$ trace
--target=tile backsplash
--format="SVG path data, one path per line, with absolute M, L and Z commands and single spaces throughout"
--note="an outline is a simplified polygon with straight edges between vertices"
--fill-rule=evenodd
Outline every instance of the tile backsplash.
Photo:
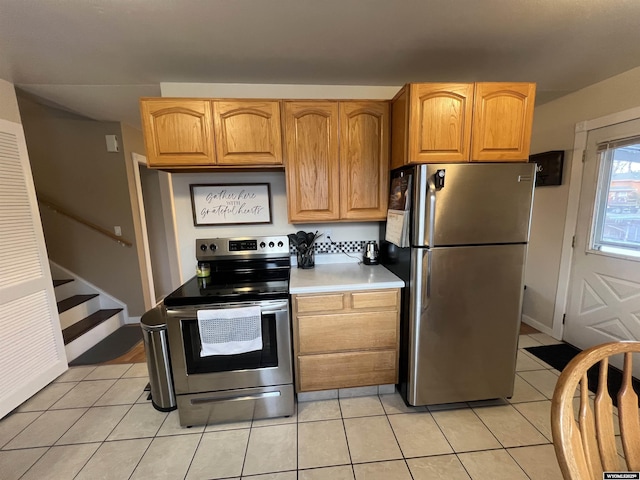
M 374 241 L 378 242 L 377 238 L 376 240 L 343 241 L 337 241 L 333 242 L 327 241 L 323 242 L 319 241 L 315 243 L 315 255 L 323 254 L 348 253 L 363 253 L 366 243 L 370 241 Z M 296 252 L 294 245 L 290 245 L 290 250 L 291 254 L 295 254 Z

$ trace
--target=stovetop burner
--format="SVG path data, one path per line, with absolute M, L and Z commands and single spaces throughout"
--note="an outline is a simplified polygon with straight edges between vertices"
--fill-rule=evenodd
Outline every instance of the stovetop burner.
M 220 303 L 284 299 L 288 298 L 289 280 L 250 283 L 246 284 L 215 284 L 207 283 L 207 279 L 194 277 L 165 298 L 164 302 L 167 307 L 188 306 L 212 303 Z
M 271 236 L 269 237 L 256 237 L 201 239 L 196 241 L 197 260 L 209 262 L 211 273 L 209 277 L 194 277 L 166 297 L 163 303 L 168 307 L 189 306 L 207 304 L 249 301 L 275 300 L 288 298 L 289 288 L 290 260 L 288 238 L 284 236 Z

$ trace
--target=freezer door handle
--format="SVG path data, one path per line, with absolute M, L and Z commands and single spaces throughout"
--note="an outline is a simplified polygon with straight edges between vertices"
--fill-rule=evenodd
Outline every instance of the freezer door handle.
M 427 230 L 428 237 L 427 241 L 429 246 L 434 247 L 435 231 L 435 223 L 436 205 L 438 186 L 437 188 L 435 180 L 439 174 L 436 173 L 433 177 L 434 180 L 428 182 L 429 188 L 429 197 L 428 206 L 429 210 L 428 215 L 428 232 Z M 438 172 L 442 172 L 444 175 L 444 170 L 438 170 Z M 443 179 L 444 182 L 444 176 Z

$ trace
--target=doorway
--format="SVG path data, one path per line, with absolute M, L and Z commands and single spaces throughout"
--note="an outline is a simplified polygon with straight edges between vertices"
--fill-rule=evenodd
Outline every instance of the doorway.
M 605 342 L 640 339 L 640 119 L 590 130 L 587 135 L 574 244 L 569 291 L 563 339 L 582 349 Z
M 136 153 L 132 153 L 132 159 L 134 166 L 134 174 L 140 214 L 143 242 L 145 246 L 145 262 L 147 266 L 150 290 L 154 305 L 162 301 L 164 297 L 177 288 L 182 282 L 178 260 L 174 214 L 173 216 L 171 174 L 164 172 L 147 168 L 146 157 Z

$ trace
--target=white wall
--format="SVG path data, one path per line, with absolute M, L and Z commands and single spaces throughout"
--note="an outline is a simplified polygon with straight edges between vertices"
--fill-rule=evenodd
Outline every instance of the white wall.
M 152 264 L 155 301 L 159 301 L 174 290 L 179 284 L 174 286 L 171 275 L 168 240 L 163 208 L 162 193 L 160 183 L 160 176 L 163 172 L 139 166 L 140 180 L 142 188 L 150 258 Z
M 568 194 L 570 182 L 580 182 L 580 178 L 569 178 L 575 133 L 575 127 L 577 123 L 640 106 L 640 66 L 536 108 L 534 118 L 531 153 L 537 153 L 552 150 L 565 150 L 565 163 L 563 185 L 556 187 L 536 188 L 530 241 L 525 282 L 527 286 L 523 308 L 523 320 L 551 334 L 558 283 L 562 244 L 570 240 L 564 238 L 563 233 L 566 218 Z
M 172 175 L 179 250 L 183 278 L 187 279 L 195 275 L 195 239 L 200 238 L 251 235 L 265 235 L 294 233 L 299 230 L 324 232 L 329 227 L 332 231 L 331 237 L 334 241 L 373 240 L 379 238 L 379 222 L 318 224 L 304 224 L 292 225 L 288 223 L 287 214 L 285 172 L 252 172 L 224 173 L 181 173 Z M 189 185 L 199 183 L 269 183 L 272 197 L 272 225 L 239 225 L 214 227 L 206 226 L 194 227 L 193 222 Z M 402 86 L 333 86 L 311 85 L 267 85 L 245 84 L 197 84 L 161 83 L 161 94 L 165 97 L 242 98 L 313 99 L 391 99 Z

